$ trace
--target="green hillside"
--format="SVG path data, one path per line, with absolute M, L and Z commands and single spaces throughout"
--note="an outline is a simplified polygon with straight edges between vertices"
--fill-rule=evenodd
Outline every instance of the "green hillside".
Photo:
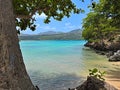
M 67 32 L 67 33 L 57 33 L 57 34 L 55 34 L 56 32 L 54 34 L 51 34 L 51 32 L 48 33 L 47 31 L 46 33 L 43 34 L 38 34 L 38 35 L 21 35 L 19 37 L 20 40 L 81 40 L 82 39 L 82 30 L 78 29 L 77 30 L 72 30 L 73 31 Z M 52 33 L 54 32 L 52 31 Z M 46 34 L 47 33 L 47 34 Z

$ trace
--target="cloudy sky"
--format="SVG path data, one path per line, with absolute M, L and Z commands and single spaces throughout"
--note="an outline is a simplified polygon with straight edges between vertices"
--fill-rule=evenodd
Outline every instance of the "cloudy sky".
M 86 2 L 82 2 L 79 0 L 71 0 L 78 6 L 76 7 L 81 8 L 85 10 L 85 13 L 81 14 L 82 13 L 78 14 L 71 14 L 71 17 L 67 18 L 66 17 L 61 20 L 63 21 L 57 21 L 53 19 L 50 20 L 52 21 L 48 24 L 46 24 L 45 25 L 44 20 L 46 16 L 43 14 L 40 15 L 42 16 L 37 15 L 35 16 L 36 18 L 36 22 L 35 22 L 37 26 L 36 30 L 34 31 L 32 31 L 28 29 L 26 31 L 22 31 L 21 33 L 28 34 L 37 34 L 41 32 L 51 31 L 55 31 L 66 32 L 76 29 L 78 29 L 82 27 L 82 19 L 86 17 L 86 15 L 89 11 L 90 10 L 86 7 L 92 3 L 92 0 L 83 0 Z

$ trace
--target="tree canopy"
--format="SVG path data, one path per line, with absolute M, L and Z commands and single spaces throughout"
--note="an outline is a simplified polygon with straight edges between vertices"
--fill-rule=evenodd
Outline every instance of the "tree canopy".
M 115 1 L 111 0 L 99 0 L 99 2 L 94 5 L 94 8 L 91 8 L 91 12 L 90 13 L 89 12 L 87 16 L 83 21 L 83 34 L 82 34 L 85 39 L 89 41 L 99 41 L 105 39 L 109 39 L 113 38 L 112 36 L 116 33 L 114 32 L 119 32 L 120 24 L 120 10 L 119 12 L 120 6 L 120 1 L 118 0 Z
M 16 18 L 16 26 L 19 27 L 18 32 L 21 30 L 26 30 L 27 27 L 31 29 L 31 30 L 35 30 L 36 25 L 34 24 L 35 18 L 32 16 L 35 15 L 37 12 L 40 16 L 43 13 L 47 16 L 45 20 L 44 21 L 45 23 L 49 23 L 50 22 L 50 18 L 54 18 L 55 20 L 59 20 L 59 21 L 63 19 L 61 18 L 65 17 L 63 16 L 70 17 L 70 14 L 73 13 L 77 13 L 77 14 L 81 12 L 82 10 L 77 8 L 75 4 L 70 0 L 13 0 L 14 9 L 14 13 Z

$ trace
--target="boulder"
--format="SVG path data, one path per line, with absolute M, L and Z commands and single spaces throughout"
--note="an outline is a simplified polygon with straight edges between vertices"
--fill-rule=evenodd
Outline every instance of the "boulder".
M 111 85 L 107 83 L 96 78 L 96 77 L 91 76 L 89 77 L 88 77 L 86 81 L 81 85 L 75 88 L 71 89 L 70 88 L 67 90 L 119 90 L 117 89 Z
M 115 51 L 113 55 L 109 57 L 109 61 L 120 61 L 120 51 L 119 49 L 116 53 Z

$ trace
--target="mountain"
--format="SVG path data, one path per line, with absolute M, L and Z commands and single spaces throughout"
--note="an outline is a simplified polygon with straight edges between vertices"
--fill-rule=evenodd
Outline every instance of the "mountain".
M 23 35 L 25 36 L 20 35 L 19 38 L 21 40 L 81 40 L 82 38 L 82 30 L 78 29 L 74 30 L 71 31 L 66 33 L 61 32 L 47 31 L 49 32 L 40 33 L 37 35 Z
M 44 32 L 37 34 L 40 35 L 49 35 L 58 34 L 62 34 L 64 32 L 60 32 L 50 31 L 46 31 L 48 32 Z
M 29 36 L 29 34 L 24 34 L 22 33 L 18 36 Z

